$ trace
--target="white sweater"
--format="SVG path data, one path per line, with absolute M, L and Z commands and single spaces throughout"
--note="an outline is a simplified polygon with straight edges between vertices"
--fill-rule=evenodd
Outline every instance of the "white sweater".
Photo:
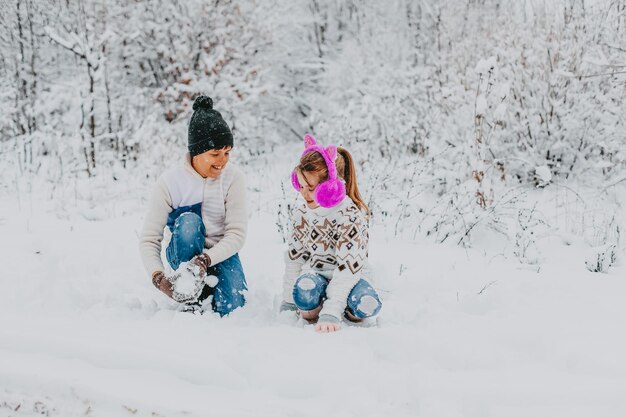
M 247 224 L 245 185 L 243 175 L 239 169 L 231 163 L 227 164 L 218 178 L 203 178 L 192 168 L 190 156 L 188 152 L 183 162 L 162 173 L 158 180 L 150 200 L 140 240 L 140 251 L 143 263 L 148 273 L 165 270 L 161 256 L 161 245 L 166 225 L 171 228 L 180 214 L 190 211 L 200 215 L 206 228 L 205 245 L 204 251 L 210 258 L 213 266 L 238 252 L 242 247 L 246 236 Z
M 293 290 L 296 279 L 301 275 L 309 272 L 319 274 L 330 280 L 326 292 L 326 300 L 319 315 L 328 314 L 340 319 L 347 305 L 347 298 L 352 289 L 361 278 L 368 279 L 369 272 L 368 257 L 368 222 L 365 216 L 348 196 L 338 206 L 331 208 L 322 208 L 310 209 L 304 204 L 293 211 L 293 229 L 285 259 L 285 271 L 283 279 L 283 298 L 286 302 L 293 303 Z

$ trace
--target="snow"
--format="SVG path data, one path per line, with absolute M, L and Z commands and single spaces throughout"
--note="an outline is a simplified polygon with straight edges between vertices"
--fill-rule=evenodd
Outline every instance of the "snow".
M 606 273 L 615 261 L 617 248 L 615 244 L 610 244 L 590 249 L 585 261 L 585 264 L 588 270 L 592 272 L 601 272 Z
M 374 297 L 367 295 L 369 296 L 364 296 L 360 301 L 358 306 L 355 308 L 361 312 L 367 315 L 371 314 L 375 311 L 377 306 L 378 306 L 378 303 Z
M 311 290 L 316 287 L 315 286 L 315 282 L 310 278 L 304 278 L 298 281 L 298 287 L 303 290 Z
M 536 167 L 535 170 L 535 174 L 537 178 L 538 182 L 538 186 L 544 186 L 548 184 L 552 179 L 552 176 L 551 171 L 549 167 L 545 165 L 541 165 L 543 166 Z
M 380 416 L 559 417 L 626 415 L 625 248 L 620 233 L 626 223 L 625 93 L 623 15 L 615 2 L 432 2 L 236 2 L 132 2 L 88 2 L 81 9 L 61 2 L 12 2 L 3 8 L 0 105 L 0 416 Z M 194 96 L 209 93 L 236 136 L 232 158 L 245 170 L 250 210 L 248 239 L 240 255 L 248 280 L 247 305 L 227 317 L 187 312 L 158 292 L 142 267 L 137 247 L 148 191 L 162 170 L 181 158 Z M 374 212 L 370 250 L 374 284 L 384 304 L 379 317 L 357 324 L 344 322 L 339 333 L 321 335 L 291 312 L 278 313 L 289 206 L 296 200 L 288 176 L 302 150 L 302 134 L 309 130 L 326 146 L 331 142 L 349 149 L 355 158 L 362 195 Z M 180 291 L 193 289 L 188 275 L 178 283 Z M 215 287 L 218 278 L 209 275 L 204 281 Z
M 493 71 L 497 64 L 497 57 L 495 56 L 491 56 L 486 59 L 480 59 L 476 65 L 474 69 L 474 72 L 478 74 L 486 74 L 491 71 Z
M 183 295 L 195 295 L 200 292 L 202 287 L 200 278 L 199 278 L 199 268 L 195 265 L 191 264 L 188 262 L 182 262 L 176 272 L 177 279 L 173 282 L 174 290 L 175 291 Z
M 484 115 L 488 108 L 488 104 L 486 99 L 484 95 L 480 94 L 477 98 L 476 103 L 476 114 L 479 115 Z
M 207 275 L 206 279 L 205 277 L 205 282 L 209 287 L 213 288 L 218 284 L 218 280 L 217 276 L 213 275 Z
M 507 105 L 503 102 L 496 107 L 496 108 L 494 112 L 494 119 L 498 121 L 503 119 L 506 113 L 507 109 Z
M 540 265 L 524 265 L 505 253 L 435 244 L 430 240 L 392 238 L 384 227 L 373 225 L 370 252 L 375 285 L 384 303 L 377 327 L 360 327 L 345 323 L 337 334 L 321 334 L 289 313 L 278 314 L 284 245 L 275 225 L 275 212 L 263 209 L 251 211 L 248 239 L 241 255 L 248 282 L 247 305 L 222 320 L 215 314 L 196 315 L 184 312 L 154 289 L 139 260 L 136 237 L 142 221 L 139 201 L 133 211 L 94 221 L 77 215 L 57 216 L 43 200 L 20 209 L 15 198 L 3 198 L 0 207 L 0 251 L 2 258 L 0 305 L 0 416 L 75 416 L 206 416 L 350 416 L 621 416 L 626 412 L 623 394 L 626 390 L 626 339 L 621 330 L 626 324 L 624 265 L 618 262 L 602 274 L 587 271 L 584 262 L 587 249 L 581 237 L 550 235 L 538 242 L 545 261 Z

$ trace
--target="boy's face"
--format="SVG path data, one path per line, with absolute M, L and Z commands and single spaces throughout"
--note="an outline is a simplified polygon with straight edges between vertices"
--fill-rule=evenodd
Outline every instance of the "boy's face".
M 233 147 L 228 147 L 221 149 L 212 149 L 201 154 L 197 155 L 192 158 L 192 165 L 194 168 L 201 176 L 211 178 L 217 178 L 221 173 L 229 161 L 230 152 Z
M 315 190 L 319 182 L 318 176 L 313 172 L 299 172 L 298 170 L 297 174 L 300 185 L 300 192 L 304 199 L 308 207 L 312 209 L 319 207 L 319 205 L 314 197 Z

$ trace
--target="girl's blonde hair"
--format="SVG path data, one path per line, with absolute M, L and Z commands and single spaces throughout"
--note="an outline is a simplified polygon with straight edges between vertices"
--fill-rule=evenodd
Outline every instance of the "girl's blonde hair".
M 362 198 L 358 189 L 355 166 L 352 156 L 345 148 L 337 147 L 338 155 L 335 162 L 337 171 L 337 175 L 344 180 L 346 188 L 346 194 L 355 204 L 358 208 L 369 216 L 371 213 L 369 208 Z M 320 182 L 324 181 L 328 179 L 328 169 L 325 160 L 319 152 L 315 151 L 310 151 L 302 156 L 296 170 L 300 172 L 312 172 L 317 174 Z

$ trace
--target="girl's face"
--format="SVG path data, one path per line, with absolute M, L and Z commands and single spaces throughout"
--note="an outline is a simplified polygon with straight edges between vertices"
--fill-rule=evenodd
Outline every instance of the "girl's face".
M 319 207 L 319 205 L 314 198 L 315 189 L 319 183 L 319 179 L 318 175 L 314 172 L 302 172 L 298 171 L 297 174 L 298 180 L 301 186 L 300 188 L 300 192 L 304 199 L 308 207 L 312 209 Z
M 230 152 L 233 147 L 228 147 L 221 149 L 213 149 L 192 157 L 192 166 L 202 177 L 209 178 L 217 178 L 221 173 L 229 161 Z

